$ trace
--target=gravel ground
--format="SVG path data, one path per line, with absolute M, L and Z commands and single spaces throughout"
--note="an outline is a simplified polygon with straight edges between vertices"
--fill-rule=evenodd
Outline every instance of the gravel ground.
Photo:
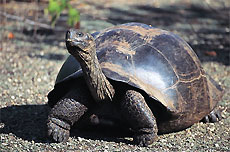
M 211 5 L 206 5 L 198 1 L 178 1 L 174 0 L 169 3 L 165 0 L 152 2 L 142 0 L 129 2 L 112 0 L 84 1 L 79 0 L 77 3 L 72 3 L 81 11 L 81 27 L 86 31 L 92 32 L 113 25 L 127 22 L 136 21 L 153 25 L 176 33 L 183 37 L 194 49 L 202 62 L 204 68 L 217 82 L 221 84 L 225 91 L 224 97 L 220 102 L 219 106 L 222 111 L 223 119 L 216 123 L 198 123 L 183 131 L 164 135 L 160 135 L 157 141 L 149 147 L 139 147 L 131 144 L 132 138 L 121 138 L 101 135 L 100 133 L 90 132 L 77 136 L 74 131 L 67 143 L 52 143 L 46 136 L 46 120 L 48 112 L 47 100 L 46 95 L 53 87 L 57 73 L 67 56 L 64 41 L 64 32 L 54 32 L 38 30 L 37 35 L 33 37 L 33 26 L 26 25 L 22 22 L 18 22 L 8 19 L 1 23 L 0 32 L 1 37 L 0 56 L 0 100 L 0 151 L 109 151 L 230 151 L 230 67 L 229 52 L 230 48 L 229 31 L 229 3 L 224 8 L 222 3 L 214 3 L 215 1 L 209 1 Z M 12 13 L 22 14 L 35 8 L 33 3 L 20 2 L 12 2 L 5 5 L 5 9 Z M 14 34 L 14 38 L 9 36 L 10 31 Z M 38 5 L 42 8 L 43 4 Z

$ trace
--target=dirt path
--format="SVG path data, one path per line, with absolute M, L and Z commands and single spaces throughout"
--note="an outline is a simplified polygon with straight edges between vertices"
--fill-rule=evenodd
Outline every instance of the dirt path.
M 64 38 L 64 32 L 55 32 L 38 28 L 37 35 L 33 37 L 33 32 L 34 26 L 8 19 L 0 23 L 0 37 L 1 41 L 0 52 L 0 137 L 0 151 L 69 151 L 73 150 L 80 151 L 230 151 L 230 63 L 229 56 L 230 52 L 229 25 L 229 13 L 230 5 L 219 3 L 213 0 L 209 1 L 210 6 L 203 2 L 196 0 L 192 1 L 190 0 L 182 1 L 176 0 L 166 1 L 166 0 L 150 2 L 149 0 L 134 0 L 130 2 L 121 0 L 99 0 L 95 1 L 87 0 L 80 0 L 73 3 L 81 13 L 81 26 L 83 30 L 90 32 L 100 30 L 113 25 L 128 22 L 141 22 L 174 32 L 183 37 L 192 47 L 198 55 L 205 69 L 216 81 L 220 83 L 225 90 L 224 96 L 220 103 L 219 107 L 223 110 L 222 114 L 224 119 L 214 124 L 208 124 L 198 123 L 187 129 L 176 133 L 161 135 L 155 143 L 147 148 L 130 145 L 132 138 L 117 138 L 106 136 L 100 136 L 94 137 L 89 134 L 78 137 L 73 133 L 67 143 L 52 143 L 46 136 L 47 99 L 46 98 L 47 93 L 52 89 L 57 73 L 68 54 L 65 49 Z M 6 4 L 5 9 L 8 13 L 20 15 L 33 19 L 33 13 L 37 8 L 35 3 L 21 2 L 13 2 Z M 47 23 L 47 19 L 43 17 L 42 11 L 40 11 L 38 21 Z M 41 10 L 45 7 L 44 3 L 37 4 Z M 13 38 L 8 34 L 13 33 Z M 0 5 L 1 10 L 4 8 Z

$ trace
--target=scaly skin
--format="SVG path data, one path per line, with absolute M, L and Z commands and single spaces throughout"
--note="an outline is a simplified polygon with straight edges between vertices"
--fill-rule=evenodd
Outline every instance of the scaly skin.
M 156 140 L 157 136 L 158 129 L 157 128 L 156 120 L 152 112 L 146 103 L 144 98 L 139 92 L 132 90 L 128 90 L 125 94 L 124 98 L 121 103 L 121 107 L 120 108 L 123 115 L 126 120 L 131 126 L 132 130 L 133 128 L 135 132 L 134 139 L 134 143 L 141 146 L 147 146 L 151 144 Z
M 67 31 L 66 40 L 66 45 L 69 52 L 77 59 L 80 64 L 83 71 L 84 76 L 86 83 L 95 101 L 111 101 L 115 93 L 113 87 L 103 74 L 96 56 L 96 52 L 95 43 L 91 35 L 81 33 L 83 36 L 76 35 L 75 31 Z M 48 136 L 52 136 L 55 141 L 62 142 L 66 142 L 68 139 L 71 126 L 88 110 L 87 105 L 85 100 L 93 100 L 87 95 L 88 89 L 85 89 L 85 84 L 81 85 L 77 84 L 75 90 L 71 90 L 65 97 L 58 101 L 56 105 L 52 108 L 50 113 L 48 117 L 47 128 L 48 126 Z M 76 44 L 75 41 L 77 37 L 80 43 Z
M 80 117 L 89 109 L 83 104 L 85 104 L 85 100 L 80 96 L 76 96 L 76 94 L 82 93 L 77 90 L 71 90 L 67 95 L 57 102 L 57 104 L 52 108 L 48 117 L 47 125 L 48 131 L 48 136 L 52 136 L 55 141 L 61 142 L 65 142 L 68 140 L 70 133 L 70 129 L 73 124 L 80 119 Z M 84 98 L 87 99 L 87 97 Z
M 103 73 L 97 58 L 96 53 L 96 48 L 95 44 L 94 39 L 90 34 L 84 33 L 71 29 L 68 33 L 67 31 L 66 40 L 66 45 L 68 50 L 71 55 L 73 55 L 80 64 L 83 71 L 84 77 L 92 96 L 93 96 L 95 101 L 112 101 L 112 99 L 115 93 L 113 87 L 107 79 Z

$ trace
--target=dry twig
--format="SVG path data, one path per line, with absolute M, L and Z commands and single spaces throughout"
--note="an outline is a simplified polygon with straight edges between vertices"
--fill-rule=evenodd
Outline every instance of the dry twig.
M 50 25 L 42 23 L 36 22 L 32 20 L 27 19 L 23 17 L 18 16 L 10 14 L 9 14 L 5 12 L 0 11 L 0 15 L 5 17 L 6 18 L 14 20 L 21 22 L 25 22 L 23 23 L 28 24 L 35 26 L 38 26 L 42 28 L 53 30 L 58 31 L 65 31 L 65 28 L 55 26 L 57 27 L 53 28 L 50 26 Z

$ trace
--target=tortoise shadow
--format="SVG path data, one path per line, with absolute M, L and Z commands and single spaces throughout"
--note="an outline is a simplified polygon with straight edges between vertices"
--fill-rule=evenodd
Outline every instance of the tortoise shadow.
M 3 108 L 0 109 L 0 122 L 4 125 L 2 126 L 4 127 L 0 128 L 0 133 L 6 134 L 10 134 L 11 133 L 18 137 L 28 141 L 33 141 L 36 143 L 54 143 L 54 141 L 49 138 L 48 139 L 47 132 L 46 123 L 49 109 L 48 105 L 44 104 L 46 105 L 19 105 L 21 106 L 16 105 Z M 87 139 L 98 140 L 102 140 L 106 141 L 119 143 L 121 142 L 129 144 L 131 144 L 130 140 L 125 139 L 123 133 L 125 132 L 121 132 L 121 130 L 114 128 L 97 128 L 77 129 L 76 126 L 71 129 L 71 137 L 79 137 Z
M 37 142 L 45 143 L 49 142 L 46 137 L 46 121 L 48 113 L 48 106 L 46 105 L 25 105 L 17 106 L 19 105 L 16 105 L 7 107 L 0 109 L 0 119 L 4 126 L 3 128 L 0 128 L 0 133 L 7 134 L 11 133 L 25 140 Z
M 78 127 L 76 125 L 72 130 L 71 128 L 70 136 L 75 138 L 79 137 L 92 140 L 103 140 L 103 141 L 119 143 L 133 144 L 133 142 L 125 137 L 129 137 L 129 139 L 132 135 L 132 132 L 128 130 L 120 128 L 111 127 L 93 126 L 85 128 L 75 129 Z

